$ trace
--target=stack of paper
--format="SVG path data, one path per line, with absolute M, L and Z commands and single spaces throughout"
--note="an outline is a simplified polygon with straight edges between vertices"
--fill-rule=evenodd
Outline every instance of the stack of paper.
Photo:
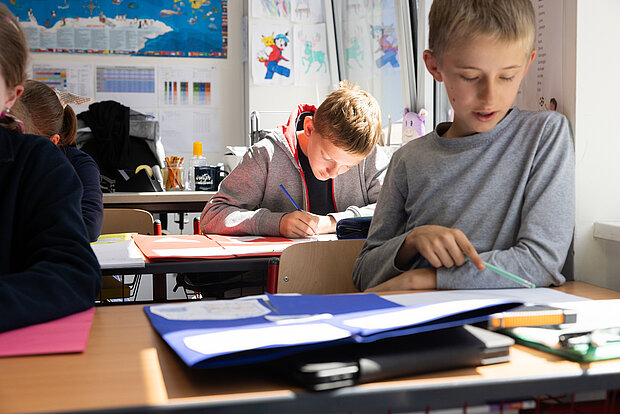
M 137 233 L 121 233 L 117 234 L 111 234 L 101 235 L 95 242 L 90 243 L 102 269 L 117 268 L 123 267 L 126 268 L 135 268 L 145 267 L 144 256 L 136 246 L 132 238 Z

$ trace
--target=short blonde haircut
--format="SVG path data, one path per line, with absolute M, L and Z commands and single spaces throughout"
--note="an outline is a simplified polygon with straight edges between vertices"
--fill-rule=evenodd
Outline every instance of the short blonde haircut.
M 375 98 L 367 92 L 359 89 L 357 85 L 347 81 L 340 82 L 338 89 L 329 94 L 314 114 L 314 123 L 316 130 L 321 136 L 330 140 L 333 144 L 349 153 L 366 156 L 372 152 L 382 136 L 381 110 Z
M 536 16 L 530 0 L 434 0 L 429 15 L 429 48 L 439 61 L 448 48 L 458 42 L 473 40 L 480 36 L 487 36 L 499 42 L 523 42 L 525 52 L 528 56 L 535 48 Z

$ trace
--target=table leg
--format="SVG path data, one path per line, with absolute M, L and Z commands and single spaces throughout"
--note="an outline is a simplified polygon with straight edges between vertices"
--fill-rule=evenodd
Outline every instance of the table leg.
M 271 258 L 268 264 L 268 272 L 267 287 L 266 289 L 267 293 L 273 294 L 277 293 L 278 278 L 279 266 L 279 258 Z
M 167 302 L 167 292 L 166 273 L 162 274 L 153 274 L 152 286 L 153 292 L 153 302 Z

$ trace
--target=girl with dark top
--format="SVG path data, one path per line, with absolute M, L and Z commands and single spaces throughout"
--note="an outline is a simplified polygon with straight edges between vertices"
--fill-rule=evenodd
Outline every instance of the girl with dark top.
M 75 147 L 75 142 L 77 127 L 77 120 L 75 114 L 66 101 L 66 96 L 70 97 L 75 95 L 63 93 L 58 93 L 42 82 L 27 80 L 24 84 L 24 91 L 14 104 L 12 111 L 18 119 L 22 119 L 26 133 L 48 137 L 61 149 L 76 171 L 83 187 L 83 193 L 81 202 L 83 219 L 87 229 L 90 241 L 95 241 L 100 233 L 103 220 L 103 204 L 99 169 L 96 163 L 89 155 Z
M 17 21 L 4 4 L 0 3 L 0 38 L 3 44 L 0 50 L 0 313 L 0 332 L 63 317 L 92 307 L 100 289 L 102 279 L 98 262 L 90 246 L 81 214 L 80 202 L 82 190 L 78 176 L 65 157 L 47 138 L 23 134 L 22 126 L 9 111 L 23 90 L 28 55 L 25 37 Z

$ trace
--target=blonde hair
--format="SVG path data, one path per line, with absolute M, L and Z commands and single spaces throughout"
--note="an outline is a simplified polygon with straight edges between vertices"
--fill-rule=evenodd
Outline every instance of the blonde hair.
M 63 106 L 57 94 L 45 83 L 33 80 L 27 80 L 24 84 L 24 91 L 16 101 L 12 111 L 15 115 L 23 121 L 26 133 L 49 137 L 57 133 L 60 137 L 58 145 L 62 147 L 70 146 L 74 146 L 77 130 L 77 119 L 75 113 L 69 105 Z
M 381 138 L 382 134 L 381 111 L 378 103 L 372 95 L 365 91 L 359 89 L 357 85 L 347 81 L 342 81 L 338 89 L 329 94 L 314 113 L 314 124 L 317 131 L 321 136 L 330 140 L 333 144 L 349 153 L 358 154 L 365 156 L 371 153 Z
M 473 40 L 480 36 L 488 36 L 495 40 L 502 42 L 523 42 L 526 54 L 528 54 L 535 49 L 536 19 L 534 9 L 530 0 L 433 0 L 429 15 L 429 48 L 437 59 L 441 59 L 442 54 L 454 43 L 465 40 Z

